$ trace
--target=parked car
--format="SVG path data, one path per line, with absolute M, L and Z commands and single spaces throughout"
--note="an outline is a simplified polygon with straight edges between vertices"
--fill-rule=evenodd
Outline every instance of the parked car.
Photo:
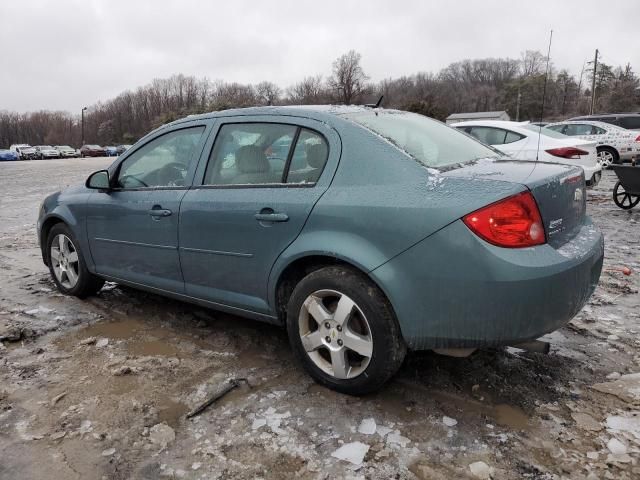
M 117 147 L 113 146 L 106 146 L 104 147 L 105 155 L 110 157 L 113 156 L 115 157 L 118 156 L 117 149 Z
M 437 349 L 444 353 L 461 354 L 480 347 L 521 344 L 564 326 L 585 304 L 599 280 L 603 258 L 603 238 L 586 214 L 584 170 L 570 165 L 508 160 L 471 137 L 441 123 L 413 113 L 363 107 L 318 107 L 263 107 L 216 112 L 175 121 L 146 135 L 106 170 L 96 171 L 81 185 L 46 197 L 40 209 L 37 226 L 43 259 L 61 293 L 84 297 L 97 292 L 107 280 L 286 327 L 293 351 L 316 381 L 342 392 L 360 394 L 380 388 L 399 368 L 407 350 Z M 300 152 L 306 163 L 292 168 L 292 162 L 269 161 L 267 152 L 284 137 L 290 138 L 287 159 Z
M 79 156 L 76 149 L 66 145 L 59 145 L 54 147 L 58 152 L 58 153 L 61 158 L 71 158 Z
M 549 124 L 547 128 L 566 135 L 596 142 L 599 161 L 604 169 L 613 163 L 621 163 L 626 160 L 633 161 L 636 157 L 640 156 L 640 133 L 621 128 L 614 125 L 602 122 L 588 121 L 566 121 Z
M 87 157 L 102 157 L 106 156 L 106 152 L 105 152 L 104 148 L 98 145 L 83 145 L 80 150 L 80 155 L 82 158 Z
M 10 146 L 10 150 L 18 154 L 19 158 L 22 160 L 29 160 L 36 159 L 38 155 L 37 150 L 28 144 L 15 144 Z
M 37 158 L 41 159 L 58 158 L 60 155 L 57 149 L 51 146 L 45 145 L 38 146 L 34 146 L 37 153 Z
M 588 186 L 595 186 L 601 178 L 601 167 L 598 162 L 595 142 L 571 138 L 539 126 L 526 123 L 503 121 L 482 121 L 478 120 L 457 123 L 450 125 L 469 134 L 486 144 L 496 148 L 517 160 L 535 160 L 580 166 L 584 171 Z
M 117 155 L 121 155 L 131 147 L 131 145 L 119 145 L 116 147 L 117 153 Z
M 20 159 L 18 153 L 12 150 L 0 149 L 0 161 L 13 161 L 18 160 Z
M 569 119 L 571 121 L 581 121 L 585 120 L 592 121 L 598 121 L 615 125 L 625 129 L 640 131 L 640 113 L 601 114 L 588 115 Z

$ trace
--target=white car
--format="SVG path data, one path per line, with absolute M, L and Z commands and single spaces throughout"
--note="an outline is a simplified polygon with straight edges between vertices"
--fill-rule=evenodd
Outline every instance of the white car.
M 630 160 L 640 158 L 640 135 L 637 131 L 629 130 L 604 122 L 580 120 L 581 121 L 568 121 L 549 124 L 545 128 L 573 137 L 595 142 L 598 153 L 598 158 L 601 165 L 605 168 L 614 163 L 620 163 L 625 160 Z
M 450 125 L 464 132 L 518 160 L 535 160 L 580 166 L 585 171 L 585 178 L 589 186 L 594 186 L 600 181 L 602 169 L 598 162 L 595 142 L 571 138 L 540 126 L 533 125 L 527 122 L 493 121 L 474 120 L 457 123 Z
M 73 148 L 69 146 L 63 145 L 61 146 L 59 145 L 54 147 L 58 152 L 60 157 L 63 158 L 68 158 L 75 157 L 79 156 L 74 148 Z

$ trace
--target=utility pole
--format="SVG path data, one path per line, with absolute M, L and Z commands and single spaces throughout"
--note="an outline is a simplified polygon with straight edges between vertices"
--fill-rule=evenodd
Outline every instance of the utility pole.
M 87 111 L 87 107 L 83 107 L 81 111 L 81 126 L 82 136 L 81 143 L 81 147 L 85 145 L 85 139 L 84 120 L 84 113 L 86 109 Z
M 519 122 L 520 111 L 521 97 L 521 89 L 519 84 L 518 89 L 517 97 L 516 110 L 516 122 Z
M 590 111 L 590 115 L 592 115 L 594 111 L 595 98 L 596 82 L 596 77 L 598 57 L 599 52 L 597 48 L 595 51 L 595 55 L 593 68 L 592 85 L 591 98 Z

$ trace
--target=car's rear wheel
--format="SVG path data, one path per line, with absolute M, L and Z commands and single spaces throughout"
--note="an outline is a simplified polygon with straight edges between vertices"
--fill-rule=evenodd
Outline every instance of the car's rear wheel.
M 104 280 L 92 274 L 87 270 L 85 260 L 76 240 L 68 227 L 61 222 L 52 227 L 48 235 L 47 246 L 50 273 L 57 287 L 62 293 L 83 298 L 94 294 L 100 290 L 104 284 Z
M 618 154 L 615 150 L 608 147 L 597 147 L 597 153 L 598 161 L 602 168 L 607 168 L 611 165 L 618 162 L 618 158 L 619 158 Z
M 344 393 L 358 395 L 377 390 L 396 373 L 404 358 L 406 350 L 392 307 L 380 289 L 364 275 L 350 268 L 338 266 L 331 266 L 314 271 L 301 280 L 294 290 L 289 300 L 287 312 L 287 324 L 289 339 L 294 352 L 314 379 L 325 386 Z

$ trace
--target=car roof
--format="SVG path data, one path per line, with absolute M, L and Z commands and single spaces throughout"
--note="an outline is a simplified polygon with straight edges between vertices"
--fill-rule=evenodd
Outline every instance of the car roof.
M 605 117 L 607 118 L 628 117 L 635 117 L 640 116 L 640 114 L 636 112 L 630 112 L 626 113 L 610 113 L 596 114 L 574 117 L 569 120 L 579 120 L 584 119 L 586 120 L 590 118 L 601 118 Z
M 181 123 L 195 120 L 199 120 L 232 116 L 243 116 L 274 115 L 291 116 L 315 119 L 321 121 L 331 122 L 331 120 L 347 114 L 358 113 L 374 112 L 374 109 L 370 107 L 352 105 L 291 105 L 289 106 L 272 106 L 252 107 L 224 110 L 195 115 L 191 115 L 164 125 L 160 128 Z M 384 112 L 396 112 L 397 110 L 379 108 L 375 111 Z
M 605 129 L 617 129 L 624 130 L 624 129 L 615 125 L 609 123 L 591 120 L 567 120 L 560 122 L 555 122 L 547 125 L 547 127 L 555 125 L 574 124 L 586 124 L 596 126 Z

